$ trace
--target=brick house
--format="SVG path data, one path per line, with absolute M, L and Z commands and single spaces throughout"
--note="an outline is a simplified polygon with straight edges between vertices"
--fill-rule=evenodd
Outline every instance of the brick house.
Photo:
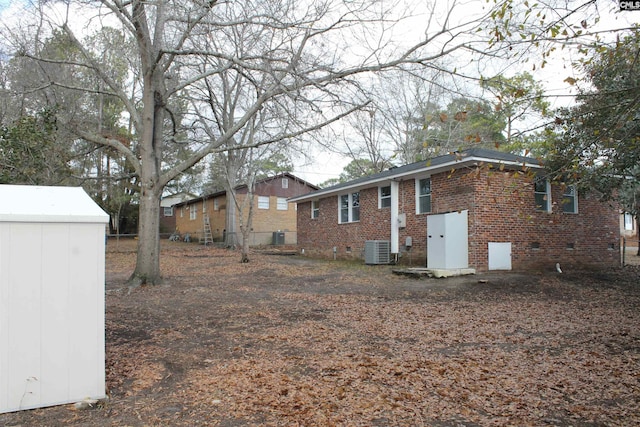
M 160 220 L 160 233 L 173 233 L 176 229 L 176 220 L 174 212 L 174 205 L 181 202 L 194 198 L 194 195 L 187 193 L 180 193 L 166 196 L 161 199 Z
M 319 188 L 289 173 L 283 173 L 256 182 L 254 191 L 252 228 L 249 240 L 251 245 L 274 244 L 274 233 L 279 233 L 278 244 L 295 244 L 297 239 L 296 234 L 296 204 L 288 202 L 288 198 L 299 196 Z M 226 191 L 219 191 L 173 205 L 176 222 L 176 228 L 182 237 L 189 233 L 191 240 L 202 241 L 204 237 L 205 217 L 209 220 L 213 241 L 224 241 L 227 232 L 236 234 L 238 243 L 241 239 L 238 220 L 236 223 L 237 230 L 226 230 L 227 207 L 234 204 L 232 200 L 228 200 Z M 237 199 L 241 205 L 246 198 L 249 190 L 245 184 L 236 188 Z M 237 216 L 239 210 L 234 206 Z
M 473 148 L 396 168 L 290 199 L 298 204 L 298 247 L 306 254 L 344 258 L 363 258 L 370 264 L 370 252 L 385 251 L 387 241 L 390 261 L 430 268 L 472 268 L 478 271 L 547 268 L 557 264 L 591 266 L 618 265 L 620 240 L 619 211 L 589 194 L 577 193 L 574 186 L 553 184 L 545 179 L 543 166 L 535 159 L 485 149 Z

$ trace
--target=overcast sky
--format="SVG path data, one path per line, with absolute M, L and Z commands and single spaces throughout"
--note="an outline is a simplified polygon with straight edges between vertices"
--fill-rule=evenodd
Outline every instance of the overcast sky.
M 531 72 L 537 80 L 543 83 L 547 89 L 549 95 L 559 97 L 551 99 L 553 107 L 571 104 L 571 98 L 566 96 L 572 94 L 571 87 L 564 81 L 568 76 L 576 77 L 570 63 L 577 58 L 569 49 L 559 50 L 550 58 L 547 66 L 543 69 L 538 67 L 533 72 L 533 64 L 541 61 L 533 59 L 528 63 L 513 64 L 505 69 L 505 75 L 509 77 L 525 71 Z M 314 164 L 304 165 L 297 162 L 293 173 L 312 183 L 317 184 L 338 176 L 350 160 L 339 155 L 319 148 L 312 155 L 315 159 Z M 619 12 L 618 0 L 598 0 L 597 4 L 601 19 L 599 26 L 602 29 L 626 26 L 640 21 L 640 12 Z M 24 0 L 0 0 L 0 14 L 12 5 L 19 5 Z M 420 28 L 419 21 L 421 17 L 416 17 L 416 26 L 406 21 L 401 29 L 413 28 Z M 394 36 L 403 38 L 408 36 L 399 30 Z M 468 2 L 465 11 L 473 10 L 477 12 L 479 8 L 470 8 Z M 448 2 L 439 2 L 444 8 Z M 483 0 L 477 0 L 479 5 L 486 2 Z M 485 76 L 491 75 L 488 72 Z
M 572 67 L 571 63 L 579 58 L 575 51 L 568 49 L 558 50 L 548 59 L 548 63 L 543 69 L 539 66 L 541 59 L 531 58 L 530 62 L 512 64 L 506 68 L 505 75 L 509 77 L 526 71 L 531 73 L 535 79 L 541 82 L 547 90 L 547 94 L 553 108 L 571 105 L 573 101 L 572 97 L 575 93 L 574 88 L 564 81 L 567 77 L 579 78 L 577 71 Z M 294 174 L 312 183 L 317 184 L 332 178 L 337 178 L 344 168 L 351 160 L 325 150 L 317 150 L 315 163 L 311 165 L 301 165 L 294 170 Z M 640 22 L 640 12 L 619 11 L 618 0 L 597 0 L 601 20 L 597 26 L 598 30 L 614 29 L 623 27 L 627 27 Z M 537 63 L 537 68 L 533 70 L 533 63 Z

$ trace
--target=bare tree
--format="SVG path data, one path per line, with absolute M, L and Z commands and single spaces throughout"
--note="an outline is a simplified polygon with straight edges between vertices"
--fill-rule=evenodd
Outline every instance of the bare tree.
M 392 147 L 395 159 L 402 163 L 410 163 L 423 160 L 431 155 L 433 148 L 425 145 L 434 125 L 439 119 L 438 112 L 441 106 L 456 93 L 455 77 L 450 74 L 445 75 L 441 67 L 432 67 L 427 69 L 419 70 L 412 70 L 408 73 L 386 73 L 381 80 L 380 89 L 376 97 L 380 111 L 384 118 L 384 134 Z M 391 97 L 384 94 L 394 93 L 396 95 Z
M 284 105 L 294 119 L 285 127 L 249 144 L 257 146 L 294 138 L 332 123 L 361 106 L 352 102 L 351 95 L 358 87 L 357 77 L 409 63 L 426 64 L 455 52 L 477 52 L 486 42 L 486 36 L 477 31 L 492 16 L 489 8 L 462 21 L 454 13 L 460 9 L 454 0 L 446 5 L 416 2 L 417 7 L 424 6 L 421 35 L 405 46 L 391 42 L 400 30 L 404 12 L 387 8 L 384 3 L 361 0 L 346 2 L 330 0 L 281 0 L 236 2 L 164 0 L 149 2 L 138 0 L 102 0 L 98 2 L 71 1 L 59 2 L 52 1 L 27 6 L 24 16 L 33 14 L 32 27 L 24 20 L 17 22 L 25 31 L 21 33 L 14 28 L 4 28 L 3 34 L 15 47 L 14 55 L 22 55 L 59 67 L 82 68 L 103 82 L 97 86 L 74 81 L 61 81 L 50 75 L 46 87 L 62 87 L 82 93 L 101 93 L 119 98 L 131 120 L 136 143 L 128 145 L 84 125 L 76 114 L 64 124 L 85 140 L 115 149 L 124 155 L 139 178 L 140 194 L 139 236 L 136 268 L 132 277 L 132 284 L 156 283 L 161 279 L 159 263 L 159 202 L 165 186 L 211 153 L 227 150 L 230 142 L 265 108 L 271 105 Z M 233 123 L 212 137 L 197 125 L 199 119 L 187 101 L 206 79 L 231 69 L 253 81 L 255 96 Z M 127 85 L 113 79 L 108 64 L 102 63 L 92 45 L 86 43 L 81 33 L 96 24 L 113 27 L 134 43 L 135 56 L 129 65 Z M 64 61 L 34 49 L 43 35 L 55 30 L 64 32 L 79 53 L 73 61 Z M 256 41 L 268 33 L 268 43 L 260 44 L 260 50 L 240 54 L 224 35 L 242 25 L 254 32 Z M 192 153 L 179 161 L 171 156 L 173 146 L 187 144 Z M 294 113 L 303 108 L 310 113 L 305 116 Z M 253 80 L 256 72 L 269 78 Z M 211 58 L 218 59 L 218 65 L 210 68 Z M 84 25 L 77 22 L 87 16 Z M 221 43 L 210 43 L 220 37 Z
M 295 132 L 300 129 L 291 100 L 285 96 L 275 102 L 265 102 L 249 121 L 235 131 L 234 135 L 217 148 L 215 173 L 222 175 L 215 180 L 222 184 L 227 196 L 225 245 L 235 248 L 238 244 L 237 237 L 240 230 L 242 237 L 242 261 L 248 261 L 248 231 L 251 227 L 253 194 L 253 184 L 259 171 L 256 165 L 263 157 L 273 153 L 272 145 L 282 145 L 282 137 L 288 132 Z M 201 70 L 216 69 L 221 71 L 203 78 L 185 92 L 192 107 L 192 113 L 195 118 L 192 129 L 205 135 L 208 140 L 215 141 L 239 123 L 262 95 L 262 89 L 274 84 L 272 71 L 268 69 L 241 70 L 227 66 L 227 59 L 214 56 L 205 56 Z M 277 33 L 267 28 L 255 28 L 245 10 L 229 9 L 225 20 L 239 22 L 235 26 L 221 30 L 218 37 L 203 41 L 202 50 L 218 51 L 229 45 L 234 49 L 234 56 L 240 58 L 258 56 L 270 51 L 272 45 L 276 44 Z M 248 190 L 247 197 L 240 201 L 235 190 L 240 185 L 245 185 Z

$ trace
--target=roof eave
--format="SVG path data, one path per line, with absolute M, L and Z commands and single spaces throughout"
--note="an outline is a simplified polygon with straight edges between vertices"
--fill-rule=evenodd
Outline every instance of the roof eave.
M 513 168 L 514 166 L 524 169 L 532 168 L 539 169 L 543 169 L 541 165 L 534 163 L 510 161 L 481 157 L 474 156 L 472 157 L 466 157 L 461 160 L 455 160 L 435 166 L 426 166 L 420 169 L 402 172 L 395 174 L 387 175 L 351 185 L 342 186 L 334 189 L 331 187 L 324 190 L 320 190 L 300 196 L 288 199 L 289 202 L 300 202 L 320 199 L 328 196 L 340 194 L 358 189 L 369 188 L 376 184 L 423 175 L 431 175 L 454 169 L 460 169 L 464 167 L 475 166 L 482 164 L 488 164 Z

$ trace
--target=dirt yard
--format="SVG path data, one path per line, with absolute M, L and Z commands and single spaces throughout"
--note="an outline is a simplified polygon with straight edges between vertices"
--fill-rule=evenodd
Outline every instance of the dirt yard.
M 107 401 L 90 410 L 77 410 L 70 405 L 0 415 L 1 426 L 523 426 L 640 426 L 640 269 L 636 266 L 596 273 L 571 271 L 530 274 L 488 274 L 446 279 L 414 279 L 392 274 L 390 267 L 327 261 L 255 252 L 249 264 L 240 264 L 240 253 L 182 243 L 164 242 L 161 262 L 165 285 L 128 290 L 126 283 L 136 261 L 133 242 L 109 242 L 107 257 Z

